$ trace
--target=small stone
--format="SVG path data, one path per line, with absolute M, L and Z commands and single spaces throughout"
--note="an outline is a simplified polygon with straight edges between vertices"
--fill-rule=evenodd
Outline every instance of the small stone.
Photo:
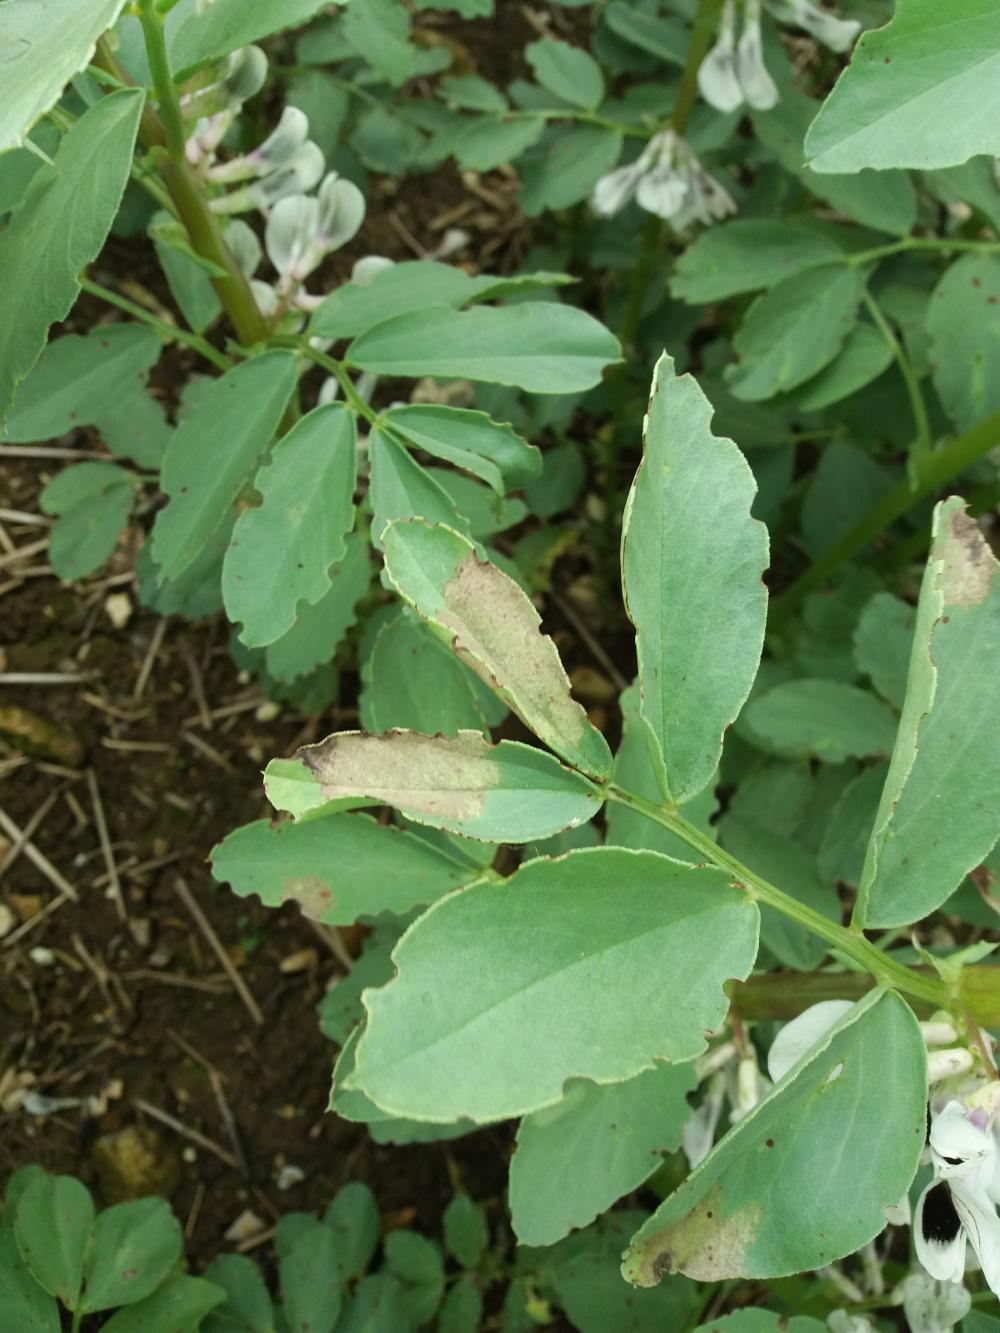
M 279 964 L 279 970 L 284 974 L 293 974 L 305 971 L 311 970 L 317 966 L 319 959 L 318 951 L 311 947 L 306 947 L 284 957 Z
M 300 1167 L 290 1164 L 282 1167 L 276 1176 L 277 1188 L 281 1191 L 286 1191 L 305 1180 L 305 1173 Z
M 133 602 L 127 593 L 113 593 L 106 598 L 104 604 L 104 610 L 115 629 L 121 630 L 127 625 L 133 614 Z
M 279 717 L 281 712 L 281 705 L 273 700 L 268 700 L 261 704 L 255 711 L 254 716 L 257 721 L 264 723 L 268 723 L 273 721 Z
M 56 957 L 52 950 L 41 946 L 37 946 L 29 951 L 29 956 L 32 962 L 41 967 L 50 967 L 54 965 L 56 961 Z
M 235 1220 L 224 1234 L 224 1239 L 231 1242 L 239 1243 L 251 1239 L 265 1229 L 265 1222 L 250 1209 L 245 1209 Z

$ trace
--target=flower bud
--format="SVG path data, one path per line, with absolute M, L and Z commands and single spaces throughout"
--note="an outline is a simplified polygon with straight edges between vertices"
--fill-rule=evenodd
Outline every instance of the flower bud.
M 933 1051 L 928 1054 L 928 1082 L 932 1083 L 967 1072 L 973 1068 L 973 1058 L 971 1052 L 964 1048 L 957 1047 Z
M 234 52 L 230 59 L 230 66 L 224 82 L 227 91 L 234 100 L 240 103 L 247 101 L 261 90 L 266 79 L 268 68 L 268 60 L 262 49 L 255 45 L 249 45 Z
M 267 164 L 268 170 L 288 164 L 307 141 L 309 126 L 308 116 L 296 107 L 286 106 L 277 126 L 261 145 L 248 156 L 256 161 Z
M 705 57 L 698 70 L 698 85 L 704 99 L 716 109 L 723 112 L 732 112 L 744 102 L 744 94 L 736 74 L 735 55 L 735 0 L 726 0 L 722 10 L 718 39 Z
M 279 199 L 269 213 L 265 231 L 265 244 L 268 256 L 275 268 L 283 276 L 301 282 L 308 274 L 310 253 L 314 246 L 318 226 L 319 206 L 316 197 L 294 194 Z
M 760 0 L 747 0 L 744 25 L 736 53 L 736 68 L 743 97 L 750 106 L 756 109 L 765 110 L 774 107 L 779 99 L 778 90 L 764 63 L 760 19 Z
M 232 219 L 226 227 L 224 237 L 226 244 L 233 255 L 239 268 L 247 278 L 252 277 L 259 265 L 262 255 L 261 244 L 256 234 L 248 224 L 239 219 Z
M 318 191 L 319 213 L 317 243 L 327 252 L 340 248 L 356 235 L 364 220 L 366 208 L 364 195 L 354 183 L 331 172 L 324 179 Z
M 366 286 L 371 283 L 378 273 L 395 266 L 395 260 L 379 255 L 368 255 L 360 258 L 353 264 L 350 281 L 359 286 Z
M 768 7 L 780 21 L 802 28 L 834 52 L 843 53 L 850 48 L 861 29 L 861 23 L 853 19 L 841 19 L 829 12 L 818 7 L 807 0 L 769 0 Z

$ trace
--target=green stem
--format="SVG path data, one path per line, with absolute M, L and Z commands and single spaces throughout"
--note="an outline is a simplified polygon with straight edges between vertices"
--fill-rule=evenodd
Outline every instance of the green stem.
M 151 313 L 136 303 L 89 278 L 81 276 L 78 280 L 82 290 L 119 309 L 151 327 L 167 342 L 179 342 L 197 351 L 215 366 L 224 372 L 232 367 L 232 360 L 198 334 L 179 327 Z
M 331 357 L 312 346 L 306 337 L 288 338 L 272 338 L 277 345 L 290 345 L 334 376 L 340 385 L 345 397 L 345 401 L 361 416 L 373 425 L 380 425 L 380 416 L 358 393 L 348 371 L 342 362 Z
M 210 279 L 243 347 L 250 348 L 266 340 L 268 329 L 245 276 L 225 242 L 216 216 L 212 211 L 185 157 L 182 127 L 178 153 L 172 149 L 165 123 L 147 103 L 140 122 L 140 139 L 157 156 L 159 173 L 195 252 L 224 270 L 225 276 Z M 102 37 L 95 52 L 94 63 L 118 79 L 122 86 L 132 86 L 132 80 L 119 64 Z M 142 29 L 148 43 L 147 54 L 156 79 L 165 77 L 163 68 L 155 74 L 156 36 L 163 47 L 159 64 L 163 66 L 166 56 L 161 25 L 154 14 L 152 23 L 145 23 Z M 167 66 L 167 86 L 155 87 L 162 109 L 169 105 L 178 106 Z
M 874 297 L 866 288 L 864 295 L 864 303 L 873 321 L 889 347 L 901 373 L 910 403 L 916 431 L 910 454 L 912 474 L 915 480 L 919 475 L 919 469 L 929 457 L 933 439 L 928 412 L 918 378 L 904 349 Z
M 948 996 L 942 982 L 921 975 L 885 955 L 859 932 L 847 928 L 831 920 L 759 876 L 671 808 L 656 805 L 635 794 L 612 785 L 607 790 L 607 795 L 657 823 L 679 837 L 709 862 L 732 873 L 756 900 L 770 907 L 826 941 L 878 981 L 938 1007 L 946 1007 Z
M 781 627 L 790 612 L 806 595 L 825 584 L 832 574 L 917 503 L 940 490 L 944 485 L 983 457 L 1000 442 L 1000 408 L 983 419 L 969 431 L 944 445 L 924 459 L 916 470 L 916 477 L 903 479 L 874 505 L 788 588 L 771 606 L 771 628 Z
M 679 135 L 683 135 L 695 103 L 698 91 L 697 78 L 700 66 L 712 44 L 724 0 L 699 0 L 695 16 L 685 64 L 677 97 L 671 118 L 671 128 Z
M 185 139 L 182 116 L 170 68 L 161 18 L 154 10 L 152 0 L 140 0 L 139 14 L 154 91 L 157 99 L 167 152 L 172 159 L 183 159 L 185 155 Z
M 916 250 L 951 251 L 963 251 L 982 254 L 993 254 L 1000 251 L 1000 242 L 981 241 L 950 237 L 920 236 L 907 236 L 896 242 L 867 250 L 845 255 L 843 260 L 848 266 L 857 267 L 897 254 Z

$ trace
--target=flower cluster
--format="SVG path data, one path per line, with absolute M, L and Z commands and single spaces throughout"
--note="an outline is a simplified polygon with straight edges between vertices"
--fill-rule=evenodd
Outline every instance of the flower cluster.
M 645 210 L 670 222 L 677 231 L 684 231 L 697 221 L 705 225 L 736 211 L 736 205 L 726 190 L 706 171 L 685 141 L 672 130 L 663 130 L 653 137 L 636 160 L 603 176 L 598 180 L 591 198 L 591 205 L 596 212 L 605 217 L 614 215 L 633 199 Z
M 732 112 L 745 103 L 754 109 L 765 110 L 774 107 L 779 99 L 779 92 L 764 62 L 761 24 L 762 0 L 743 0 L 743 23 L 741 35 L 737 41 L 737 0 L 724 0 L 716 42 L 699 68 L 698 81 L 701 94 L 711 106 L 723 112 Z M 805 0 L 765 0 L 767 9 L 781 22 L 803 29 L 836 52 L 847 51 L 862 26 L 855 20 L 843 20 Z

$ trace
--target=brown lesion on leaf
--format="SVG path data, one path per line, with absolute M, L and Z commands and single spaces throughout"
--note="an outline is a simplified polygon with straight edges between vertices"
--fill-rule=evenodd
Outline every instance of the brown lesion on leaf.
M 336 896 L 330 886 L 316 875 L 288 879 L 282 887 L 281 902 L 297 901 L 304 915 L 313 920 L 321 922 L 325 921 L 336 905 Z
M 940 577 L 940 588 L 945 605 L 967 609 L 983 603 L 989 595 L 998 567 L 998 563 L 977 523 L 963 509 L 957 509 L 945 518 L 942 546 L 943 564 Z
M 483 813 L 488 791 L 501 785 L 499 768 L 493 757 L 494 746 L 479 732 L 462 731 L 454 738 L 395 729 L 378 736 L 360 732 L 338 733 L 318 743 L 301 748 L 296 754 L 319 782 L 324 799 L 368 797 L 402 809 L 457 821 L 475 818 Z
M 720 1185 L 717 1181 L 702 1200 L 682 1219 L 634 1245 L 626 1254 L 622 1272 L 637 1286 L 655 1286 L 665 1274 L 681 1272 L 698 1281 L 712 1281 L 747 1276 L 749 1254 L 758 1232 L 762 1211 L 759 1205 L 745 1206 L 724 1217 L 722 1210 Z
M 549 721 L 554 735 L 574 745 L 582 741 L 588 726 L 585 710 L 572 698 L 569 681 L 552 638 L 541 632 L 541 619 L 531 601 L 513 579 L 472 551 L 459 565 L 443 590 L 444 607 L 435 613 L 435 620 L 453 633 L 453 649 L 494 690 L 500 681 L 518 681 L 516 698 L 506 689 L 503 695 L 525 722 L 541 735 L 537 724 L 541 717 Z

